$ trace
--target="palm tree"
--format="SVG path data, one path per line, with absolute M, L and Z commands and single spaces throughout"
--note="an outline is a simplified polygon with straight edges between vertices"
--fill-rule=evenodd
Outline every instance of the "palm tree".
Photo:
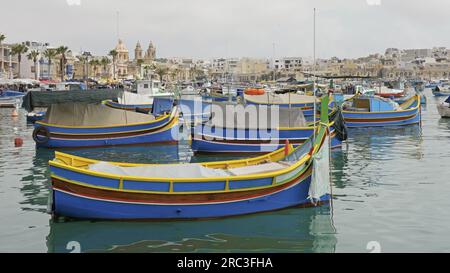
M 48 78 L 50 81 L 51 77 L 51 71 L 52 59 L 53 59 L 57 56 L 57 52 L 56 49 L 50 48 L 49 48 L 45 50 L 43 54 L 47 59 L 48 61 Z
M 39 52 L 40 51 L 34 50 L 32 51 L 27 55 L 28 59 L 33 61 L 34 63 L 35 80 L 38 80 L 37 67 L 38 58 L 40 54 Z
M 116 61 L 118 54 L 117 50 L 114 49 L 109 52 L 110 57 L 111 55 L 113 59 L 113 79 L 116 79 Z
M 3 41 L 7 38 L 6 37 L 4 34 L 0 34 L 0 45 L 1 55 L 1 59 L 2 61 L 3 59 L 3 51 L 2 45 Z M 4 72 L 4 67 L 3 60 L 2 63 L 0 68 L 0 72 Z
M 94 77 L 97 77 L 97 69 L 99 64 L 100 66 L 100 61 L 96 59 L 92 59 L 89 63 L 89 65 L 93 67 L 94 75 Z
M 169 69 L 167 67 L 163 66 L 157 66 L 156 69 L 155 73 L 158 75 L 159 75 L 161 83 L 163 81 L 163 77 L 168 74 Z
M 101 66 L 102 64 L 103 70 L 103 76 L 104 78 L 106 74 L 107 76 L 107 67 L 111 62 L 111 60 L 107 57 L 103 57 L 100 62 Z
M 64 81 L 65 71 L 65 67 L 67 63 L 67 61 L 66 54 L 70 52 L 69 48 L 66 46 L 61 46 L 56 49 L 57 54 L 60 55 L 60 71 L 61 81 Z
M 20 69 L 21 71 L 21 62 L 22 54 L 24 54 L 28 51 L 28 47 L 24 44 L 14 44 L 11 49 L 11 53 L 13 56 L 16 55 L 18 56 L 18 78 L 22 77 L 21 76 Z
M 142 59 L 138 59 L 137 62 L 139 77 L 142 78 L 142 74 L 141 71 L 142 65 L 144 62 L 144 60 Z
M 86 68 L 85 65 L 87 58 L 87 57 L 82 55 L 79 55 L 75 57 L 83 64 L 83 79 L 87 78 L 86 77 L 86 70 L 85 72 Z

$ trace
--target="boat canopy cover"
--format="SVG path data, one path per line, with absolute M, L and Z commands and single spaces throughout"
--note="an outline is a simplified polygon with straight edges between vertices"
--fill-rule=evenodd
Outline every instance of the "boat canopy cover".
M 99 172 L 123 176 L 133 176 L 153 178 L 200 178 L 219 177 L 236 176 L 256 174 L 271 172 L 281 170 L 288 167 L 291 164 L 282 164 L 275 162 L 265 163 L 257 165 L 225 169 L 219 169 L 209 168 L 197 163 L 169 165 L 152 165 L 129 167 L 118 166 L 107 162 L 98 162 L 88 166 L 89 170 Z
M 89 165 L 89 170 L 123 176 L 155 177 L 166 178 L 183 178 L 190 177 L 194 178 L 227 176 L 229 175 L 226 171 L 219 169 L 207 168 L 197 163 L 189 164 L 165 165 L 153 165 L 130 167 L 124 167 L 105 162 L 100 162 Z
M 97 104 L 68 103 L 64 104 L 55 104 L 50 106 L 47 111 L 45 120 L 42 122 L 53 124 L 67 126 L 107 126 L 124 125 L 136 123 L 148 122 L 155 119 L 152 115 L 145 114 L 122 110 L 112 108 Z
M 121 96 L 118 98 L 118 102 L 121 104 L 127 105 L 152 104 L 153 102 L 153 98 L 144 95 L 132 93 L 130 92 L 123 92 L 122 96 Z
M 314 101 L 319 102 L 319 99 L 316 98 L 315 100 L 313 96 L 302 95 L 293 93 L 277 94 L 267 92 L 266 94 L 262 95 L 244 95 L 244 99 L 254 103 L 261 104 L 298 104 L 304 104 L 308 103 L 309 104 L 314 103 Z
M 66 103 L 99 103 L 105 100 L 110 100 L 115 99 L 121 96 L 123 90 L 117 89 L 99 89 L 97 90 L 81 90 L 59 91 L 30 91 L 24 96 L 22 106 L 29 112 L 33 111 L 34 107 L 48 107 L 53 104 Z
M 298 127 L 305 127 L 307 124 L 303 112 L 297 108 L 270 107 L 263 105 L 259 106 L 251 105 L 244 106 L 242 105 L 222 104 L 219 103 L 211 105 L 211 119 L 205 124 L 211 127 L 215 126 L 225 128 L 250 129 L 275 129 L 281 127 L 287 127 L 291 128 Z

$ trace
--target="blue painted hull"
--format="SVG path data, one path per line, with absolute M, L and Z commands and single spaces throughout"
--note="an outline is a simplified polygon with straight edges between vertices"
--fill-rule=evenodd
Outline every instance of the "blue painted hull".
M 114 137 L 78 139 L 71 139 L 67 138 L 59 139 L 53 137 L 49 139 L 47 143 L 43 144 L 37 144 L 37 147 L 54 148 L 84 147 L 118 146 L 119 145 L 136 145 L 140 144 L 163 143 L 173 143 L 178 141 L 179 128 L 177 123 L 177 125 L 163 130 L 150 133 L 133 135 L 134 136 L 122 137 Z
M 445 92 L 439 91 L 441 92 L 437 91 L 434 91 L 432 92 L 434 96 L 440 97 L 443 96 L 450 96 L 450 92 Z
M 285 190 L 275 193 L 255 198 L 249 198 L 239 201 L 225 202 L 213 204 L 186 204 L 166 205 L 135 203 L 125 203 L 93 198 L 88 198 L 56 190 L 54 191 L 55 214 L 76 218 L 99 219 L 178 219 L 215 218 L 248 214 L 270 211 L 284 208 L 310 204 L 310 200 L 307 200 L 310 182 L 310 176 L 308 178 Z M 328 201 L 331 197 L 328 195 L 321 196 L 321 201 Z
M 198 135 L 192 139 L 192 149 L 194 152 L 213 153 L 264 153 L 271 152 L 284 147 L 285 140 L 289 140 L 295 147 L 310 138 L 313 132 L 313 129 L 309 130 L 294 130 L 278 131 L 277 137 L 272 139 L 274 143 L 252 143 L 248 141 L 244 141 L 240 143 L 216 141 L 210 136 L 214 136 L 218 139 L 224 139 L 220 134 L 211 134 L 205 139 Z M 249 136 L 253 136 L 262 137 L 255 129 L 254 132 L 249 132 L 250 130 L 239 130 L 242 138 L 249 140 L 250 139 L 256 139 Z M 334 133 L 334 129 L 331 129 L 331 148 L 337 148 L 342 146 L 342 141 L 338 139 Z M 236 137 L 240 135 L 234 130 L 228 130 L 232 132 L 227 136 L 236 136 L 231 140 L 236 140 Z M 299 142 L 297 144 L 293 143 L 294 140 Z
M 416 124 L 420 123 L 421 117 L 420 113 L 417 113 L 417 114 L 410 118 L 402 120 L 396 121 L 382 121 L 362 122 L 355 122 L 347 121 L 346 119 L 346 125 L 348 128 L 367 127 L 380 127 L 399 126 L 403 126 Z

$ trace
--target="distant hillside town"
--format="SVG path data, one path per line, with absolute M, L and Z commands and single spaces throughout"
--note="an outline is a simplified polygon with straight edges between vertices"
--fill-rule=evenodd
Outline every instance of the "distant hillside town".
M 157 77 L 163 81 L 217 80 L 222 79 L 244 82 L 254 82 L 276 80 L 283 78 L 291 78 L 302 79 L 313 73 L 324 76 L 333 77 L 368 77 L 390 79 L 448 79 L 450 75 L 450 50 L 445 47 L 436 47 L 429 49 L 405 49 L 389 48 L 382 54 L 374 54 L 354 59 L 343 59 L 336 57 L 328 59 L 317 59 L 315 63 L 311 59 L 299 57 L 286 57 L 261 59 L 244 57 L 240 58 L 219 58 L 209 59 L 187 58 L 158 58 L 156 45 L 151 41 L 142 44 L 138 41 L 131 52 L 122 40 L 118 40 L 117 44 L 100 56 L 92 54 L 88 51 L 78 52 L 72 50 L 65 46 L 54 46 L 44 42 L 27 41 L 18 43 L 9 42 L 5 34 L 0 34 L 0 78 L 12 79 L 17 78 L 58 81 L 71 80 L 101 79 L 106 80 L 142 79 L 152 77 Z

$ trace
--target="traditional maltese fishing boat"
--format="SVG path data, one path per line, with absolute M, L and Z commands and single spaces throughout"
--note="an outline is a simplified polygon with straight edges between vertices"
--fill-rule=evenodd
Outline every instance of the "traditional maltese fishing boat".
M 295 108 L 279 108 L 272 114 L 272 107 L 261 106 L 257 107 L 248 107 L 227 105 L 215 111 L 214 105 L 212 108 L 213 118 L 205 123 L 196 126 L 193 131 L 192 144 L 193 151 L 199 153 L 264 153 L 271 152 L 280 148 L 284 145 L 287 140 L 295 146 L 307 141 L 317 128 L 317 123 L 306 122 L 302 111 Z M 332 148 L 340 147 L 346 138 L 345 126 L 343 119 L 337 120 L 342 116 L 337 113 L 330 114 L 331 122 L 327 123 L 330 129 L 331 144 Z M 338 121 L 335 125 L 334 118 Z
M 397 126 L 407 125 L 420 123 L 421 117 L 420 95 L 417 94 L 412 97 L 402 104 L 400 105 L 391 100 L 375 96 L 371 96 L 357 95 L 347 100 L 342 106 L 342 113 L 347 127 L 374 127 Z
M 49 162 L 51 171 L 53 199 L 52 210 L 55 215 L 77 218 L 98 219 L 183 219 L 212 218 L 248 214 L 282 209 L 287 207 L 316 205 L 330 200 L 329 159 L 329 131 L 326 118 L 320 125 L 316 136 L 297 148 L 290 145 L 269 154 L 253 158 L 205 163 L 177 164 L 138 164 L 103 162 L 56 152 L 53 160 Z
M 157 118 L 151 115 L 115 109 L 95 104 L 86 104 L 73 103 L 69 104 L 56 104 L 49 107 L 44 120 L 36 122 L 34 126 L 33 137 L 38 147 L 46 147 L 50 148 L 63 147 L 92 147 L 122 145 L 129 145 L 155 143 L 174 143 L 178 141 L 178 110 L 175 106 L 171 113 L 163 115 Z

